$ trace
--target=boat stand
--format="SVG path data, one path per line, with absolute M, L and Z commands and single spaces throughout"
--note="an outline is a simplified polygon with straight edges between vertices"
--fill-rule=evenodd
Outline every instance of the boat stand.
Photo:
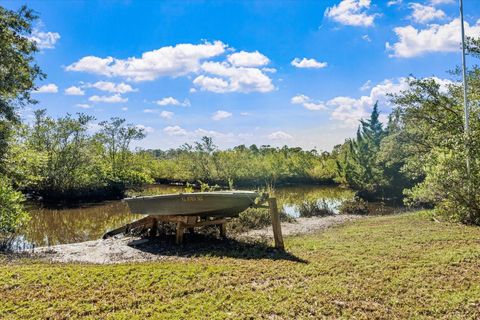
M 188 216 L 170 215 L 166 216 L 154 215 L 150 215 L 146 217 L 116 229 L 108 232 L 103 235 L 103 239 L 109 238 L 119 234 L 127 234 L 134 230 L 139 230 L 142 234 L 148 231 L 151 236 L 155 236 L 157 234 L 159 222 L 170 222 L 176 224 L 176 244 L 182 244 L 185 230 L 186 228 L 192 232 L 194 228 L 211 225 L 218 225 L 220 228 L 220 237 L 226 237 L 226 224 L 231 218 L 220 218 L 216 217 L 212 218 L 196 216 Z M 268 208 L 271 216 L 272 226 L 274 237 L 274 241 L 276 249 L 284 250 L 284 246 L 280 218 L 278 210 L 276 198 L 266 194 L 266 197 L 258 204 L 254 205 L 255 208 Z M 266 201 L 269 205 L 262 205 Z
M 197 216 L 180 216 L 176 215 L 160 216 L 150 215 L 146 217 L 108 232 L 103 235 L 103 240 L 119 234 L 126 234 L 136 230 L 142 233 L 148 232 L 151 236 L 156 236 L 159 222 L 170 222 L 176 224 L 176 244 L 182 244 L 185 231 L 186 228 L 192 232 L 194 228 L 212 225 L 218 225 L 220 228 L 220 237 L 226 237 L 226 223 L 230 220 L 227 218 L 208 218 Z

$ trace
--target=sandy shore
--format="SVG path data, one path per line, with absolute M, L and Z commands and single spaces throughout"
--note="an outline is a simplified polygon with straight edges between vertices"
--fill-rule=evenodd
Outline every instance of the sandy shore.
M 248 246 L 262 246 L 257 242 L 268 240 L 273 237 L 272 228 L 268 227 L 260 230 L 254 230 L 222 240 L 208 239 L 203 236 L 192 235 L 193 238 L 187 238 L 184 246 L 175 246 L 171 241 L 152 238 L 145 238 L 129 236 L 123 236 L 102 240 L 96 240 L 78 243 L 39 248 L 35 250 L 35 255 L 55 262 L 72 262 L 106 264 L 165 260 L 181 260 L 190 259 L 203 254 L 223 256 L 235 256 L 232 251 L 238 248 L 241 251 L 249 250 Z M 282 223 L 282 231 L 284 236 L 312 233 L 353 220 L 361 218 L 361 216 L 345 215 L 323 217 L 299 218 L 293 223 Z

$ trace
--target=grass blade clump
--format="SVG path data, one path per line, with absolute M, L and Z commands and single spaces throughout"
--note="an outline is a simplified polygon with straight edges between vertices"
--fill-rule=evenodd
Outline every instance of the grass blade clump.
M 309 217 L 326 216 L 335 214 L 332 208 L 330 208 L 328 204 L 324 199 L 321 200 L 317 201 L 305 201 L 300 204 L 299 209 L 299 216 L 302 217 Z

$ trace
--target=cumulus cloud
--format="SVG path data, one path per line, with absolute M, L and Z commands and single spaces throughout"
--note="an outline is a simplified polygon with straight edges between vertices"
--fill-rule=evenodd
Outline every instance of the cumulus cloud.
M 165 110 L 160 113 L 160 117 L 166 119 L 171 119 L 174 115 L 174 113 L 169 111 L 165 111 Z
M 267 138 L 270 140 L 289 140 L 294 138 L 289 134 L 283 131 L 277 131 L 268 135 Z
M 99 90 L 108 92 L 113 93 L 123 94 L 126 93 L 135 92 L 139 90 L 137 89 L 132 88 L 129 84 L 121 83 L 117 84 L 112 82 L 104 81 L 99 81 L 92 84 L 86 84 L 85 87 L 90 88 L 95 88 Z
M 115 95 L 107 96 L 101 96 L 95 95 L 90 97 L 88 100 L 92 102 L 96 102 L 113 103 L 120 103 L 127 102 L 128 100 L 128 98 L 124 98 L 122 97 L 118 94 L 113 94 Z
M 327 108 L 324 104 L 323 102 L 316 102 L 314 101 L 309 97 L 305 95 L 301 94 L 300 94 L 291 98 L 291 103 L 294 104 L 301 105 L 305 108 L 313 111 L 324 110 Z
M 201 69 L 205 72 L 214 76 L 209 76 L 201 75 L 194 79 L 193 83 L 201 89 L 201 90 L 219 93 L 234 92 L 242 92 L 246 93 L 251 92 L 268 92 L 274 89 L 271 78 L 270 78 L 258 68 L 244 67 L 237 67 L 224 62 L 206 62 L 202 64 Z
M 423 5 L 419 3 L 410 3 L 410 7 L 413 11 L 410 17 L 412 20 L 418 23 L 427 23 L 434 20 L 440 19 L 444 19 L 446 16 L 445 12 L 442 10 L 434 8 L 436 7 Z
M 418 56 L 428 53 L 437 52 L 452 52 L 460 50 L 461 37 L 460 34 L 460 19 L 455 19 L 448 23 L 441 25 L 433 24 L 424 29 L 417 29 L 411 25 L 403 27 L 397 27 L 394 30 L 399 40 L 395 44 L 386 43 L 386 49 L 393 52 L 388 56 L 407 58 Z M 465 21 L 465 32 L 468 37 L 480 37 L 480 20 L 473 25 L 470 25 Z
M 255 67 L 267 65 L 270 61 L 266 56 L 257 51 L 253 52 L 240 51 L 236 53 L 230 54 L 227 59 L 232 65 L 239 67 Z
M 203 60 L 223 54 L 227 46 L 220 41 L 216 41 L 212 43 L 208 42 L 199 45 L 191 44 L 178 44 L 174 46 L 168 46 L 152 51 L 144 52 L 141 57 L 130 57 L 126 59 L 119 59 L 112 57 L 101 58 L 94 56 L 87 56 L 66 67 L 66 71 L 71 71 L 86 72 L 111 77 L 122 77 L 132 81 L 149 81 L 154 80 L 160 77 L 169 76 L 175 77 L 198 71 Z
M 344 25 L 355 26 L 364 26 L 366 27 L 374 25 L 374 20 L 377 15 L 375 14 L 370 14 L 367 12 L 371 4 L 371 0 L 342 0 L 340 3 L 331 7 L 327 8 L 324 15 L 329 18 L 335 21 Z
M 325 103 L 332 109 L 331 114 L 331 119 L 340 121 L 344 127 L 349 127 L 353 128 L 359 126 L 359 120 L 368 117 L 374 104 L 378 101 L 380 108 L 384 110 L 391 108 L 392 107 L 388 94 L 397 94 L 409 88 L 408 78 L 404 77 L 395 80 L 387 79 L 371 88 L 369 95 L 365 95 L 358 98 L 354 98 L 346 96 L 339 96 L 329 100 Z M 441 86 L 441 90 L 445 91 L 449 85 L 454 84 L 451 80 L 432 77 Z M 384 115 L 382 120 L 386 120 L 386 116 Z
M 163 129 L 163 132 L 168 135 L 171 136 L 185 136 L 187 135 L 187 131 L 181 127 L 177 125 L 175 126 L 168 126 Z
M 66 89 L 65 89 L 64 93 L 67 95 L 79 96 L 83 96 L 85 93 L 80 87 L 72 86 Z
M 228 118 L 232 116 L 232 113 L 222 110 L 218 110 L 212 115 L 212 119 L 216 121 L 219 121 Z
M 39 88 L 34 91 L 34 93 L 57 93 L 58 91 L 58 86 L 52 83 L 50 84 L 48 84 L 40 86 Z
M 275 89 L 271 78 L 265 73 L 273 73 L 277 70 L 265 66 L 271 62 L 266 56 L 257 51 L 250 52 L 242 51 L 229 54 L 223 62 L 206 61 L 224 54 L 228 46 L 220 41 L 214 41 L 196 45 L 192 44 L 178 44 L 143 53 L 140 57 L 132 57 L 124 59 L 109 57 L 86 56 L 66 67 L 66 71 L 86 72 L 111 77 L 121 77 L 131 81 L 150 81 L 167 76 L 174 77 L 196 75 L 192 83 L 200 90 L 219 93 L 236 92 L 268 92 Z M 132 88 L 127 89 L 125 83 L 122 90 L 118 87 L 123 84 L 115 86 L 107 82 L 101 82 L 102 86 L 96 86 L 112 93 L 121 93 L 132 92 Z M 196 92 L 196 88 L 191 88 L 190 92 Z
M 181 102 L 173 97 L 166 97 L 156 101 L 155 103 L 161 106 L 173 105 L 174 106 L 189 106 L 191 105 L 189 100 L 185 98 L 183 102 Z
M 291 61 L 291 65 L 298 68 L 323 68 L 327 66 L 328 65 L 327 62 L 319 62 L 312 58 L 310 59 L 305 58 L 301 59 L 300 58 L 296 58 Z
M 40 50 L 47 49 L 52 49 L 54 48 L 56 43 L 60 38 L 60 34 L 55 32 L 42 32 L 37 29 L 33 29 L 32 34 L 27 38 L 31 41 L 35 42 L 37 46 Z

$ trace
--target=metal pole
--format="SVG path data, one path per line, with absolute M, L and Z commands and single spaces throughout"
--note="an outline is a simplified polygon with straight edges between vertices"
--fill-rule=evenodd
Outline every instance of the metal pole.
M 467 92 L 467 84 L 466 69 L 465 46 L 464 18 L 463 15 L 463 0 L 459 0 L 460 8 L 461 35 L 462 43 L 462 70 L 463 82 L 464 100 L 463 105 L 464 103 L 464 132 L 467 138 L 467 144 L 470 131 L 469 124 L 469 112 Z M 470 158 L 468 146 L 467 147 L 467 160 L 466 158 L 467 166 L 467 172 L 469 178 L 470 176 Z

